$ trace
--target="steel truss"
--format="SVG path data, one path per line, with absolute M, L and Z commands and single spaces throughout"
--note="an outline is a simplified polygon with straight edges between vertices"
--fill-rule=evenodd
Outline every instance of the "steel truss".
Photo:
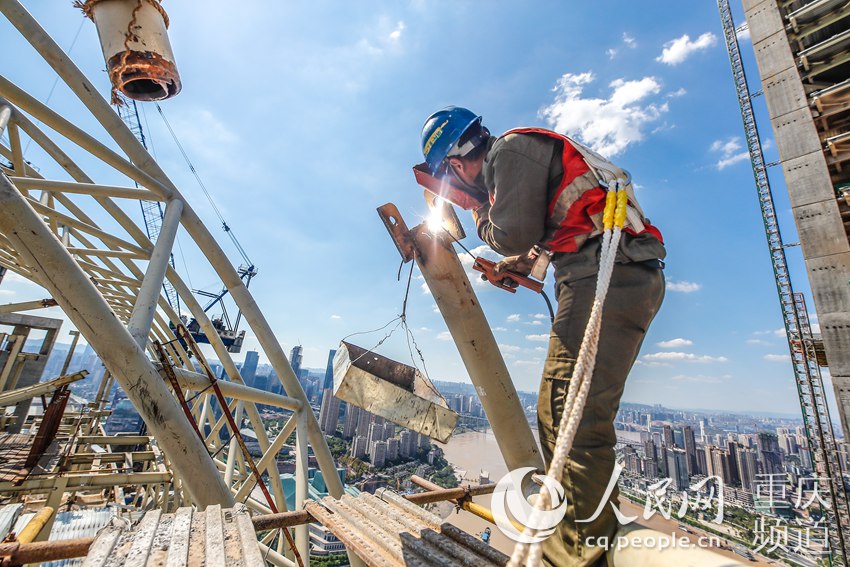
M 0 268 L 8 269 L 46 288 L 96 352 L 144 419 L 155 442 L 169 466 L 169 483 L 151 499 L 168 510 L 191 501 L 199 507 L 215 504 L 229 507 L 242 500 L 256 513 L 288 510 L 275 459 L 292 432 L 296 434 L 296 506 L 301 506 L 307 498 L 307 453 L 310 444 L 331 495 L 339 498 L 344 492 L 332 457 L 308 401 L 274 333 L 237 272 L 198 215 L 109 104 L 17 0 L 0 0 L 0 10 L 64 81 L 123 153 L 119 154 L 0 75 L 0 132 L 8 132 L 9 146 L 0 145 L 0 154 L 10 162 L 10 167 L 0 166 Z M 281 382 L 286 396 L 247 387 L 212 322 L 169 261 L 179 228 L 191 238 L 229 291 Z M 174 333 L 183 323 L 162 290 L 164 282 L 182 298 L 184 306 L 197 321 L 225 370 L 226 378 L 217 382 L 227 407 L 221 407 L 208 375 L 196 372 L 189 354 Z M 98 184 L 53 139 L 35 125 L 37 120 L 77 147 L 73 151 L 94 158 L 129 180 L 124 186 Z M 22 137 L 39 146 L 66 173 L 66 179 L 46 179 L 24 160 Z M 260 474 L 251 474 L 250 458 L 242 454 L 237 443 L 224 447 L 246 420 L 255 433 L 263 456 L 254 462 Z M 164 205 L 161 232 L 153 239 L 128 211 L 137 211 L 138 201 Z M 276 436 L 268 435 L 256 405 L 267 404 L 293 412 Z M 185 391 L 185 408 L 197 424 L 196 430 L 175 398 L 175 388 L 163 378 L 165 365 Z M 309 561 L 307 526 L 295 527 L 295 544 L 305 564 Z M 266 475 L 274 504 L 253 496 L 258 475 Z M 292 550 L 286 549 L 289 559 L 272 552 L 268 559 L 278 565 L 293 565 Z M 236 416 L 229 421 L 222 412 Z M 154 343 L 163 350 L 159 357 Z

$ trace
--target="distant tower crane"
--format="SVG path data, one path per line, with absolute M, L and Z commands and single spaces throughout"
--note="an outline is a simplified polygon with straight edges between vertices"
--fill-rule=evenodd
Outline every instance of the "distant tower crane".
M 718 5 L 756 184 L 758 196 L 783 316 L 810 453 L 819 480 L 826 480 L 827 487 L 821 487 L 826 493 L 829 506 L 824 512 L 829 525 L 828 532 L 833 564 L 845 565 L 850 547 L 850 510 L 844 485 L 840 459 L 827 404 L 816 349 L 816 342 L 812 333 L 803 294 L 794 292 L 791 281 L 767 172 L 745 72 L 738 45 L 737 34 L 728 0 L 718 0 Z
M 212 299 L 204 308 L 204 312 L 209 312 L 216 304 L 221 304 L 222 316 L 212 318 L 212 323 L 228 351 L 235 353 L 240 353 L 246 331 L 237 331 L 242 317 L 239 310 L 232 324 L 223 300 L 228 291 L 224 285 L 220 293 L 213 293 L 201 290 L 192 290 L 198 294 Z M 139 115 L 137 102 L 127 97 L 118 91 L 114 91 L 114 95 L 119 102 L 115 106 L 119 115 L 143 146 L 148 149 L 146 139 Z M 148 237 L 155 244 L 165 215 L 160 201 L 147 201 L 141 200 L 140 204 Z M 223 227 L 233 241 L 246 263 L 237 269 L 247 288 L 252 278 L 257 275 L 257 269 L 250 261 L 228 225 L 222 221 Z M 180 315 L 179 295 L 166 277 L 163 282 L 163 289 L 170 306 Z M 185 324 L 197 343 L 209 343 L 209 339 L 200 328 L 200 324 L 193 318 Z M 197 176 L 196 172 L 166 119 L 166 124 L 193 173 Z M 171 253 L 170 260 L 171 267 L 175 268 L 174 257 Z M 207 196 L 211 199 L 199 178 L 198 180 Z

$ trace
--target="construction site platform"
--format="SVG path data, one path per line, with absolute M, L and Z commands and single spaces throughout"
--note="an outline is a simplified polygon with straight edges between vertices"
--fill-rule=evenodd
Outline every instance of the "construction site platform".
M 318 502 L 310 502 L 306 504 L 307 511 L 327 528 L 352 551 L 356 553 L 369 567 L 386 567 L 407 566 L 414 567 L 451 566 L 478 567 L 504 566 L 510 560 L 507 556 L 466 532 L 445 522 L 439 517 L 389 490 L 383 489 L 374 494 L 362 493 L 356 497 L 345 495 L 339 500 L 327 497 Z
M 197 512 L 189 507 L 180 508 L 173 514 L 166 514 L 158 510 L 147 512 L 141 521 L 131 530 L 116 523 L 102 530 L 89 549 L 82 567 L 254 567 L 266 565 L 260 550 L 256 534 L 249 514 L 243 505 L 229 510 L 217 506 L 210 506 L 203 512 Z

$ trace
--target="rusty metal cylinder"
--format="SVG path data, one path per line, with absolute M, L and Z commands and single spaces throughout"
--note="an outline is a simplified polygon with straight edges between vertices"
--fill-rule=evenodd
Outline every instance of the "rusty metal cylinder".
M 181 91 L 181 84 L 167 32 L 168 18 L 158 0 L 88 0 L 80 5 L 84 11 L 95 22 L 112 86 L 129 98 L 142 101 L 155 101 L 173 97 Z

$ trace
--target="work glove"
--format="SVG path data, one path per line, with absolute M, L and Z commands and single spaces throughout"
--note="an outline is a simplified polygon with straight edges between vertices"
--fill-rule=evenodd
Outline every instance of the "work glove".
M 494 270 L 496 274 L 507 272 L 513 272 L 525 276 L 529 275 L 539 255 L 533 248 L 524 254 L 515 256 L 507 257 L 495 265 Z M 518 283 L 508 277 L 502 282 L 508 286 L 514 288 L 518 287 Z

